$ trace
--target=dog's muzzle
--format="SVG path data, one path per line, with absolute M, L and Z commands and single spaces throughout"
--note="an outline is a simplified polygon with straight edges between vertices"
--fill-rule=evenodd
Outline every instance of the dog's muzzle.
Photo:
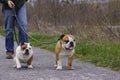
M 72 42 L 70 42 L 70 47 L 74 47 L 74 43 Z
M 26 48 L 24 56 L 25 55 L 29 55 L 29 50 L 27 49 Z
M 69 44 L 69 45 L 68 49 L 67 47 L 64 49 L 69 50 L 73 50 L 74 48 L 74 42 L 71 41 Z

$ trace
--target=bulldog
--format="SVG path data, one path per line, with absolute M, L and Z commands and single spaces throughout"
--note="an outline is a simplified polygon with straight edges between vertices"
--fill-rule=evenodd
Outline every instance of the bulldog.
M 57 42 L 56 46 L 55 46 L 56 60 L 56 64 L 55 65 L 57 70 L 60 69 L 62 69 L 62 61 L 60 61 L 64 58 L 62 57 L 67 57 L 68 59 L 68 69 L 71 69 L 69 70 L 73 69 L 72 64 L 74 54 L 75 50 L 75 44 L 76 46 L 75 37 L 73 35 L 69 34 L 64 34 L 62 35 L 61 35 Z
M 21 43 L 16 49 L 16 54 L 14 56 L 15 65 L 13 66 L 16 67 L 18 69 L 22 68 L 21 67 L 21 63 L 26 63 L 28 67 L 29 68 L 33 68 L 32 64 L 33 58 L 33 52 L 32 47 L 30 43 Z

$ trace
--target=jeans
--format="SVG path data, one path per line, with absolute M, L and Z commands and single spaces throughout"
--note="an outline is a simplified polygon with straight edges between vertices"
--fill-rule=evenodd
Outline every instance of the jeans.
M 2 10 L 4 18 L 5 30 L 5 43 L 6 53 L 9 52 L 14 52 L 14 30 L 15 22 L 18 30 L 18 35 L 19 43 L 28 42 L 28 35 L 26 34 L 28 31 L 27 19 L 26 12 L 26 4 L 25 4 L 20 8 L 19 9 L 15 8 L 15 10 L 16 14 L 19 21 L 17 21 L 15 17 L 12 15 L 14 15 L 12 9 L 11 10 L 7 9 L 4 9 Z

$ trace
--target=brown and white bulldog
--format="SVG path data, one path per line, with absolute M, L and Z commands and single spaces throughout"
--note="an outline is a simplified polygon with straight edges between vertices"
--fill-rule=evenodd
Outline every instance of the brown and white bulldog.
M 72 65 L 73 57 L 75 50 L 75 44 L 76 46 L 75 37 L 73 35 L 69 34 L 64 34 L 59 37 L 61 38 L 59 38 L 57 43 L 55 47 L 56 59 L 56 66 L 55 64 L 57 70 L 58 69 L 62 69 L 62 63 L 61 65 L 62 62 L 61 61 L 63 57 L 68 57 L 68 69 L 73 69 Z
M 30 43 L 21 43 L 16 49 L 16 53 L 14 57 L 14 60 L 16 64 L 13 66 L 16 67 L 18 69 L 22 68 L 21 67 L 21 63 L 26 63 L 28 67 L 29 68 L 33 68 L 32 64 L 33 58 L 33 52 L 32 47 Z

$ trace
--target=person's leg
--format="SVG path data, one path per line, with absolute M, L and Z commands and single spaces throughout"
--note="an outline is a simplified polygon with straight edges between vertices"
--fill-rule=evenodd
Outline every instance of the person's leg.
M 14 51 L 14 19 L 13 15 L 12 10 L 3 10 L 4 21 L 5 25 L 5 45 L 7 55 L 8 53 L 12 53 L 13 55 Z M 8 58 L 10 57 L 11 59 L 11 54 Z
M 19 43 L 28 42 L 28 34 L 27 36 L 28 30 L 27 18 L 26 13 L 26 4 L 24 4 L 21 8 L 17 10 L 17 14 L 18 20 L 16 21 L 18 29 L 19 37 Z

